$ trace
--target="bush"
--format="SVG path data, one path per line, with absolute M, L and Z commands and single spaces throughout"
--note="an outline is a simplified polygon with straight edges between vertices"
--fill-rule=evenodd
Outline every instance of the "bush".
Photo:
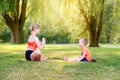
M 9 42 L 10 40 L 10 32 L 9 32 L 5 30 L 3 30 L 0 34 L 0 39 L 4 41 L 2 42 Z
M 57 33 L 55 36 L 55 42 L 59 44 L 60 43 L 64 43 L 62 44 L 66 43 L 69 43 L 70 42 L 68 38 L 69 34 L 70 33 Z

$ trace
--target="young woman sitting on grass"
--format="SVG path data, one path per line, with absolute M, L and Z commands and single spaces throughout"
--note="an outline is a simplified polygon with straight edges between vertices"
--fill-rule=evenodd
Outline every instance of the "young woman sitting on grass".
M 96 62 L 96 60 L 92 59 L 91 60 L 91 55 L 89 50 L 88 50 L 86 46 L 88 42 L 87 43 L 87 39 L 80 39 L 79 42 L 80 43 L 78 43 L 82 50 L 81 54 L 82 56 L 77 58 L 69 59 L 66 57 L 65 56 L 64 61 L 73 62 Z
M 35 24 L 33 24 L 28 28 L 31 30 L 31 34 L 28 39 L 27 49 L 25 55 L 26 60 L 38 61 L 45 60 L 47 60 L 45 58 L 41 58 L 41 50 L 45 47 L 46 40 L 44 39 L 46 38 L 42 38 L 42 42 L 40 41 L 39 40 L 37 36 L 35 36 L 41 32 L 41 28 L 39 24 L 33 23 Z M 40 50 L 40 51 L 36 50 L 38 47 Z

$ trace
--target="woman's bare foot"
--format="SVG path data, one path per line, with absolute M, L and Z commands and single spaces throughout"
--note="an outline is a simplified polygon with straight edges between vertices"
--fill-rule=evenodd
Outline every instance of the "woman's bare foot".
M 47 61 L 49 59 L 47 58 L 42 58 L 42 61 Z

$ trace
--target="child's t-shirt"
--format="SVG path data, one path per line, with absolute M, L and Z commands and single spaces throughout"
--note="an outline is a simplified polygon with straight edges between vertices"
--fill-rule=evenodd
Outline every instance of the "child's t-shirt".
M 91 61 L 91 55 L 89 50 L 85 47 L 83 47 L 82 50 L 82 54 L 85 54 L 85 58 L 89 61 Z

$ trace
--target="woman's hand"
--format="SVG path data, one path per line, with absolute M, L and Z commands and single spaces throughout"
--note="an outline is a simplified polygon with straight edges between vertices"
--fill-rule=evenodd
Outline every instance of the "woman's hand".
M 46 43 L 46 39 L 44 38 L 42 38 L 42 44 L 44 47 Z

